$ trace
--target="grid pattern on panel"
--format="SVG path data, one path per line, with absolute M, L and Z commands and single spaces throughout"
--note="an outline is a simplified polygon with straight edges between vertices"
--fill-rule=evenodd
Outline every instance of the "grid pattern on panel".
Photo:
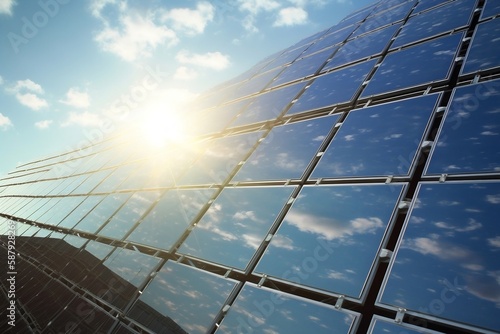
M 348 16 L 343 21 L 267 58 L 242 75 L 212 89 L 194 101 L 187 120 L 193 125 L 191 138 L 149 151 L 133 128 L 74 151 L 22 165 L 0 180 L 0 240 L 7 255 L 9 233 L 15 232 L 20 292 L 16 309 L 19 326 L 33 332 L 176 333 L 500 333 L 500 269 L 498 261 L 500 230 L 497 223 L 500 201 L 500 80 L 498 7 L 493 0 L 381 0 Z M 7 299 L 6 274 L 2 273 L 1 297 Z M 55 300 L 50 307 L 43 306 L 46 299 Z

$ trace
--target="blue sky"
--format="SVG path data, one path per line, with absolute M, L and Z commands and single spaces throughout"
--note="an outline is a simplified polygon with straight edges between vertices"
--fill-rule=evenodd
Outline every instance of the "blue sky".
M 199 0 L 177 1 L 155 0 L 146 1 L 130 0 L 48 0 L 32 1 L 0 0 L 0 128 L 0 176 L 12 171 L 18 164 L 77 148 L 90 139 L 97 139 L 113 130 L 121 120 L 117 116 L 124 108 L 134 113 L 152 109 L 175 108 L 211 87 L 238 75 L 266 56 L 285 48 L 301 39 L 333 25 L 349 13 L 374 2 L 369 0 L 251 0 L 207 1 Z

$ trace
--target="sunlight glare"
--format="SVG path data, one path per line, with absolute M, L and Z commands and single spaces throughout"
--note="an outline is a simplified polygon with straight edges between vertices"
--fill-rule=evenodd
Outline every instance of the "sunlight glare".
M 142 128 L 143 135 L 149 144 L 154 147 L 159 148 L 166 146 L 168 144 L 181 144 L 187 139 L 182 120 L 175 112 L 159 111 L 154 111 L 147 114 L 143 121 Z

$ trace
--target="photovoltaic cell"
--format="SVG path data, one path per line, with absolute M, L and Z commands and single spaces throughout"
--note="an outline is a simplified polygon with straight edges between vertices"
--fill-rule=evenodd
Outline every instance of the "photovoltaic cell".
M 346 40 L 353 31 L 354 27 L 348 27 L 343 29 L 329 34 L 325 36 L 318 40 L 307 49 L 301 56 L 305 57 L 319 51 L 336 45 Z
M 324 118 L 322 118 L 275 127 L 245 163 L 242 168 L 233 179 L 233 181 L 248 181 L 290 179 L 298 178 L 301 176 L 321 144 L 339 117 L 338 114 Z
M 379 55 L 387 46 L 387 44 L 394 35 L 400 26 L 401 25 L 392 25 L 394 26 L 387 27 L 369 34 L 364 35 L 349 41 L 340 47 L 331 60 L 326 64 L 322 70 L 325 71 L 360 60 L 366 57 Z
M 322 334 L 332 333 L 345 334 L 349 333 L 349 329 L 357 317 L 355 313 L 345 313 L 336 309 L 315 303 L 299 298 L 252 285 L 246 284 L 225 318 L 216 332 L 217 334 L 240 333 L 253 333 L 255 328 L 262 333 L 275 333 L 279 331 L 285 333 L 304 333 L 308 332 Z
M 497 54 L 500 54 L 500 19 L 496 19 L 479 24 L 475 33 L 474 34 L 461 74 L 468 74 L 482 71 L 494 68 L 500 66 L 500 59 Z
M 447 2 L 451 2 L 451 0 L 447 1 L 448 0 L 420 0 L 415 7 L 415 8 L 412 13 L 412 14 L 416 14 L 429 9 L 445 3 Z
M 170 318 L 189 333 L 206 333 L 214 321 L 218 310 L 222 309 L 225 301 L 234 287 L 236 282 L 180 264 L 169 261 L 157 274 L 154 279 L 141 295 L 138 302 L 134 305 L 130 313 L 133 318 L 147 326 L 154 320 L 153 316 L 150 320 L 147 316 L 141 316 L 143 310 L 147 312 L 147 307 L 151 307 L 157 312 Z M 166 329 L 159 327 L 158 332 Z
M 299 83 L 287 87 L 267 92 L 255 97 L 247 108 L 231 123 L 230 127 L 238 126 L 262 121 L 271 120 L 277 118 L 292 101 L 302 89 L 306 85 L 303 83 Z
M 402 307 L 422 313 L 460 322 L 475 325 L 495 331 L 499 331 L 498 310 L 495 305 L 500 288 L 497 280 L 500 233 L 497 214 L 500 201 L 500 182 L 486 182 L 474 183 L 468 182 L 453 182 L 445 184 L 420 184 L 406 227 L 403 238 L 393 257 L 391 270 L 381 299 L 382 303 Z M 434 312 L 439 308 L 439 313 Z
M 426 174 L 454 174 L 500 172 L 500 148 L 498 144 L 500 137 L 500 81 L 497 80 L 458 88 L 454 92 L 450 106 L 445 115 L 442 127 L 436 139 L 436 143 L 431 154 L 430 163 L 427 169 Z
M 481 14 L 481 20 L 500 14 L 500 4 L 498 1 L 492 0 L 486 0 L 486 2 L 483 8 L 483 10 Z
M 470 21 L 475 8 L 476 0 L 458 0 L 451 3 L 412 17 L 407 21 L 398 35 L 391 48 L 400 47 L 409 43 L 450 31 L 458 28 L 465 27 Z
M 368 74 L 374 67 L 376 60 L 371 60 L 332 72 L 316 78 L 309 88 L 301 95 L 296 103 L 291 107 L 287 113 L 289 115 L 298 113 L 304 111 L 323 108 L 342 103 L 346 103 L 351 101 Z
M 225 188 L 209 209 L 207 213 L 197 225 L 183 244 L 179 249 L 180 253 L 192 255 L 205 260 L 212 261 L 236 268 L 244 269 L 259 245 L 263 240 L 278 214 L 287 201 L 294 187 L 263 187 L 249 188 Z
M 406 49 L 388 54 L 361 95 L 361 97 L 366 97 L 422 85 L 427 85 L 436 82 L 447 80 L 459 46 L 463 37 L 463 33 L 459 33 L 443 37 L 410 47 Z M 430 62 L 433 66 L 427 66 Z
M 359 27 L 353 34 L 351 37 L 355 37 L 366 33 L 371 32 L 379 28 L 401 20 L 405 18 L 408 14 L 409 10 L 413 7 L 414 3 L 415 2 L 411 1 L 398 5 L 397 7 L 391 8 L 385 11 L 375 11 L 373 16 L 368 17 Z
M 336 48 L 328 48 L 328 49 L 307 57 L 303 58 L 297 60 L 291 64 L 281 73 L 277 77 L 269 87 L 275 87 L 285 83 L 310 76 L 314 74 L 319 71 L 322 66 L 326 61 L 336 50 Z
M 313 172 L 311 177 L 326 178 L 362 176 L 407 175 L 430 118 L 439 97 L 439 93 L 425 96 L 351 111 Z
M 285 217 L 284 222 L 271 241 L 266 252 L 256 268 L 258 272 L 325 290 L 353 297 L 359 298 L 385 231 L 389 222 L 402 189 L 402 184 L 393 186 L 383 185 L 324 186 L 308 186 L 303 188 L 299 196 Z M 321 259 L 315 266 L 317 275 L 307 275 L 309 267 L 302 265 L 303 259 L 314 256 L 313 251 L 317 245 L 321 245 Z

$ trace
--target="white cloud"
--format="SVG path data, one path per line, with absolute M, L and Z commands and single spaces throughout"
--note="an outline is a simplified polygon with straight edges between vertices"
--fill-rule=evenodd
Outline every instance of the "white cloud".
M 307 23 L 308 14 L 303 8 L 295 7 L 287 7 L 289 8 L 284 8 L 279 11 L 278 16 L 276 20 L 273 25 L 277 27 L 286 26 L 301 25 Z
M 395 139 L 402 137 L 403 134 L 391 134 L 390 136 L 386 136 L 384 139 L 384 140 L 388 140 Z
M 78 125 L 84 127 L 93 127 L 100 126 L 103 121 L 99 115 L 94 113 L 86 112 L 81 113 L 77 112 L 70 112 L 68 118 L 63 122 L 61 124 L 62 127 L 65 127 L 73 125 Z
M 4 131 L 13 126 L 13 125 L 10 119 L 6 116 L 4 116 L 1 112 L 0 115 L 0 128 Z
M 180 66 L 176 71 L 174 75 L 175 80 L 176 79 L 183 80 L 190 80 L 194 79 L 198 76 L 198 72 L 195 70 L 184 66 Z
M 488 244 L 493 247 L 500 248 L 500 236 L 495 236 L 497 237 L 486 239 L 488 240 Z
M 446 244 L 440 241 L 433 238 L 422 237 L 418 238 L 405 240 L 404 247 L 415 251 L 421 254 L 426 255 L 433 255 L 443 260 L 462 260 L 474 257 L 471 252 L 465 248 L 449 244 Z
M 216 70 L 222 70 L 227 68 L 230 64 L 229 57 L 219 52 L 208 52 L 204 54 L 200 54 L 192 53 L 186 50 L 182 50 L 177 53 L 176 58 L 177 61 L 182 64 L 190 64 L 202 67 L 210 68 Z
M 187 34 L 194 35 L 203 33 L 208 23 L 213 21 L 215 10 L 213 5 L 206 1 L 202 1 L 197 4 L 196 9 L 182 8 L 176 8 L 168 11 L 163 14 L 162 19 L 163 22 L 171 22 L 175 30 L 185 31 Z
M 7 88 L 7 92 L 15 94 L 17 101 L 23 105 L 24 105 L 33 110 L 37 110 L 48 107 L 48 102 L 44 99 L 38 96 L 44 93 L 43 89 L 40 85 L 29 79 L 24 80 L 18 80 L 14 86 Z
M 227 241 L 231 241 L 238 240 L 238 237 L 235 235 L 231 233 L 224 231 L 217 227 L 211 226 L 205 226 L 203 227 L 211 232 L 216 234 L 220 236 L 223 240 Z M 201 225 L 200 228 L 202 228 Z
M 482 258 L 473 252 L 473 251 L 466 248 L 462 245 L 457 245 L 439 240 L 439 236 L 435 235 L 431 235 L 428 237 L 422 237 L 410 239 L 404 241 L 403 247 L 410 249 L 424 255 L 431 255 L 445 261 L 451 261 L 455 262 L 464 268 L 473 271 L 479 271 L 484 269 L 484 266 L 480 263 Z
M 246 246 L 250 248 L 257 249 L 261 243 L 262 242 L 262 238 L 259 238 L 259 236 L 251 234 L 243 234 L 242 236 Z
M 376 229 L 382 228 L 385 226 L 384 225 L 381 219 L 375 217 L 372 217 L 368 218 L 357 218 L 349 222 L 354 230 L 352 233 L 358 233 L 363 234 L 370 233 L 374 233 Z
M 495 136 L 499 135 L 499 133 L 491 131 L 485 131 L 481 132 L 481 135 L 488 136 Z
M 199 1 L 194 9 L 186 8 L 176 8 L 168 10 L 161 9 L 153 9 L 146 12 L 130 6 L 128 0 L 93 0 L 90 7 L 93 16 L 101 20 L 103 27 L 94 38 L 103 50 L 117 55 L 123 59 L 131 62 L 140 58 L 149 57 L 159 46 L 175 46 L 179 41 L 177 33 L 182 31 L 188 35 L 196 35 L 204 32 L 209 22 L 213 21 L 215 13 L 215 7 L 207 1 Z M 115 13 L 113 18 L 107 16 L 105 10 L 109 6 Z
M 240 11 L 249 13 L 241 21 L 245 30 L 251 33 L 255 33 L 259 31 L 255 24 L 256 17 L 259 13 L 264 12 L 270 12 L 278 9 L 280 6 L 279 2 L 272 0 L 238 0 L 239 8 Z
M 319 135 L 321 136 L 318 136 L 314 138 L 313 137 L 313 141 L 322 141 L 327 137 L 323 135 Z
M 121 25 L 120 27 L 112 27 L 109 23 L 105 24 L 105 28 L 96 35 L 95 39 L 99 44 L 103 50 L 117 55 L 127 61 L 133 61 L 140 57 L 149 57 L 154 50 L 159 46 L 165 44 L 169 46 L 175 45 L 178 41 L 177 37 L 174 31 L 164 26 L 156 24 L 151 14 L 147 14 L 143 16 L 138 14 L 129 14 L 125 15 L 121 15 L 119 20 Z
M 426 220 L 423 218 L 415 216 L 411 216 L 410 221 L 415 224 L 419 224 L 424 222 Z
M 74 87 L 70 88 L 66 94 L 66 99 L 64 100 L 59 100 L 59 103 L 60 102 L 67 105 L 78 108 L 87 108 L 90 104 L 90 99 L 88 94 L 89 93 L 80 91 L 78 88 Z
M 362 218 L 356 218 L 346 223 L 337 221 L 331 218 L 316 216 L 312 214 L 303 213 L 298 210 L 291 210 L 285 218 L 288 223 L 298 228 L 300 231 L 319 235 L 323 238 L 329 240 L 337 239 L 347 237 L 356 234 L 362 234 L 375 233 L 376 230 L 385 226 L 382 220 L 376 217 Z
M 274 164 L 278 167 L 286 170 L 290 170 L 295 171 L 302 170 L 305 166 L 304 162 L 300 160 L 294 159 L 289 157 L 288 153 L 281 153 L 277 154 L 276 159 Z
M 450 165 L 448 166 L 447 166 L 444 168 L 446 172 L 447 171 L 455 170 L 459 170 L 462 168 L 455 165 Z
M 4 82 L 3 78 L 2 77 L 1 75 L 0 78 L 0 84 L 1 86 Z
M 252 15 L 248 15 L 241 21 L 242 23 L 243 28 L 250 33 L 255 33 L 259 31 L 259 29 L 255 26 L 254 21 L 255 23 L 255 17 Z
M 36 95 L 31 93 L 25 93 L 23 94 L 19 93 L 15 95 L 17 99 L 21 104 L 26 106 L 31 109 L 36 111 L 41 109 L 44 108 L 48 107 L 48 102 L 42 98 L 40 98 Z
M 274 236 L 272 240 L 272 246 L 288 250 L 294 250 L 295 248 L 293 244 L 293 240 L 287 237 L 278 234 Z
M 486 198 L 487 202 L 491 203 L 492 204 L 500 204 L 500 194 L 496 194 L 498 195 L 488 195 Z
M 38 129 L 45 129 L 49 128 L 49 126 L 54 122 L 51 120 L 44 120 L 42 121 L 36 122 L 35 125 Z
M 12 10 L 15 4 L 16 4 L 15 0 L 0 0 L 0 14 L 12 15 Z
M 43 94 L 44 92 L 41 86 L 38 84 L 29 79 L 25 79 L 27 80 L 18 80 L 14 86 L 8 89 L 8 91 L 14 93 L 18 93 L 22 91 L 22 90 L 29 91 L 34 93 Z
M 435 226 L 439 228 L 456 231 L 459 232 L 470 232 L 478 229 L 482 227 L 482 224 L 471 218 L 465 227 L 459 227 L 449 224 L 445 222 L 438 222 L 434 223 Z
M 104 8 L 108 5 L 112 4 L 116 4 L 117 0 L 92 0 L 90 5 L 90 9 L 93 16 L 97 18 L 102 18 L 102 12 Z M 123 2 L 122 5 L 126 5 L 126 2 Z
M 485 269 L 483 265 L 472 263 L 466 263 L 462 265 L 462 267 L 472 271 L 481 271 Z
M 262 220 L 258 219 L 254 211 L 238 211 L 240 212 L 236 212 L 233 216 L 233 218 L 240 221 L 243 220 L 250 220 L 256 222 L 262 222 Z
M 254 15 L 258 14 L 262 11 L 271 11 L 280 7 L 280 6 L 279 2 L 272 0 L 238 0 L 239 6 L 240 11 L 245 11 L 249 12 Z
M 344 273 L 337 271 L 333 270 L 329 270 L 328 275 L 327 273 L 327 278 L 331 279 L 348 281 L 350 280 Z
M 323 5 L 327 4 L 328 0 L 289 0 L 287 1 L 298 7 L 304 7 L 307 5 L 314 5 L 318 7 L 325 6 Z M 346 1 L 344 0 L 339 0 L 342 1 Z

